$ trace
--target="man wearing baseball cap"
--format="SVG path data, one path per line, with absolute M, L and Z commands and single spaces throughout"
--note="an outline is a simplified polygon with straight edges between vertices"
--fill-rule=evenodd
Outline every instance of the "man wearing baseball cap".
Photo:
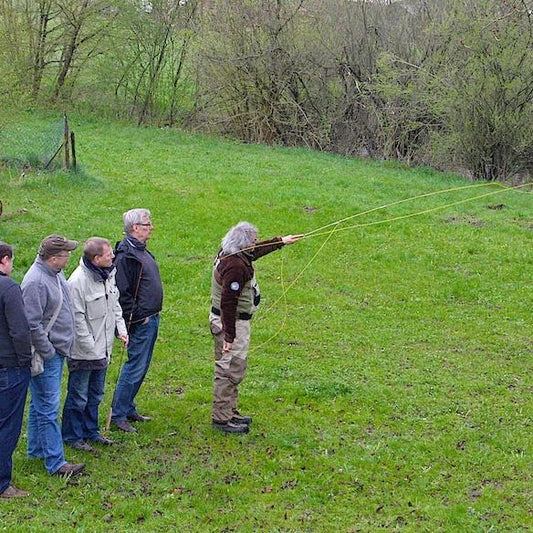
M 78 247 L 77 241 L 70 240 L 60 235 L 50 235 L 41 242 L 37 257 L 25 276 L 21 284 L 25 311 L 29 324 L 33 351 L 32 374 L 29 387 L 31 395 L 28 424 L 28 457 L 33 458 L 44 459 L 45 467 L 50 474 L 64 477 L 75 476 L 83 470 L 84 464 L 71 464 L 65 460 L 62 437 L 58 419 L 64 358 L 70 354 L 74 337 L 74 320 L 69 290 L 63 271 L 68 262 L 71 251 Z

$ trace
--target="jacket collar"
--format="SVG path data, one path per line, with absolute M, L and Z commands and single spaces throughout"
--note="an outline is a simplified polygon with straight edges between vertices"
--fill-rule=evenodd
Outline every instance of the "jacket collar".
M 126 234 L 126 239 L 131 246 L 138 250 L 142 251 L 146 250 L 146 243 L 140 241 L 131 235 L 130 234 Z
M 38 265 L 36 266 L 45 272 L 49 275 L 53 276 L 57 276 L 61 271 L 61 269 L 56 269 L 52 267 L 38 256 L 37 257 L 34 264 Z
M 110 276 L 115 267 L 113 264 L 111 267 L 99 267 L 95 265 L 90 261 L 83 256 L 80 259 L 80 265 L 88 270 L 93 277 L 96 282 L 100 281 L 105 282 Z

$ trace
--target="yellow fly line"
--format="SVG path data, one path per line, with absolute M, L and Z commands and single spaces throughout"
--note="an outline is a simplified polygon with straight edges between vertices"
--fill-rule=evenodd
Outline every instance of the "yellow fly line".
M 308 232 L 303 235 L 302 239 L 324 235 L 329 235 L 331 231 L 322 232 L 323 229 L 334 226 L 334 232 L 361 227 L 376 225 L 413 217 L 440 210 L 457 205 L 473 201 L 485 197 L 511 191 L 516 191 L 520 188 L 528 186 L 533 186 L 533 182 L 526 183 L 510 187 L 494 182 L 477 184 L 466 186 L 461 186 L 417 195 L 369 209 L 330 223 Z M 498 186 L 499 190 L 479 195 L 466 199 L 446 204 L 432 208 L 382 220 L 367 223 L 348 226 L 338 227 L 342 223 L 361 216 L 414 200 L 446 193 L 482 187 L 487 186 Z M 272 244 L 269 243 L 265 244 L 253 245 L 228 255 L 227 256 L 233 255 L 244 251 L 256 249 L 265 246 L 269 246 Z
M 533 185 L 533 182 L 507 187 L 498 183 L 491 182 L 487 183 L 458 187 L 436 191 L 415 196 L 400 200 L 374 208 L 349 216 L 313 230 L 304 234 L 302 239 L 327 235 L 325 240 L 317 251 L 309 261 L 288 286 L 286 286 L 283 277 L 283 259 L 282 257 L 281 278 L 282 294 L 266 309 L 263 316 L 275 307 L 283 298 L 285 310 L 283 322 L 276 332 L 269 338 L 259 345 L 251 349 L 250 352 L 257 350 L 270 342 L 281 333 L 284 328 L 288 311 L 287 306 L 286 294 L 310 266 L 334 234 L 339 231 L 387 223 L 409 218 L 437 211 L 486 197 L 511 191 L 516 191 L 520 188 Z M 489 185 L 501 187 L 496 191 L 493 191 L 465 199 L 439 206 L 419 211 L 382 220 L 340 227 L 342 223 L 357 217 L 413 200 L 461 190 L 472 189 Z M 332 226 L 333 227 L 330 231 L 321 231 Z
M 458 205 L 476 200 L 482 198 L 518 189 L 527 185 L 531 185 L 531 183 L 527 183 L 511 187 L 506 187 L 497 191 L 493 191 L 480 195 L 431 208 L 411 213 L 382 220 L 337 228 L 338 224 L 356 217 L 375 211 L 396 205 L 408 201 L 433 195 L 463 189 L 471 188 L 476 186 L 460 187 L 412 197 L 356 214 L 339 221 L 317 229 L 305 234 L 303 238 L 314 237 L 331 233 L 327 232 L 316 233 L 324 228 L 336 224 L 335 232 L 355 228 L 381 224 L 422 215 L 428 213 L 446 209 Z M 482 185 L 491 185 L 491 183 Z
M 299 273 L 291 283 L 285 289 L 283 275 L 283 257 L 282 255 L 281 270 L 281 281 L 282 293 L 265 311 L 266 314 L 277 305 L 282 298 L 284 301 L 284 316 L 282 324 L 272 336 L 259 345 L 249 350 L 251 352 L 255 351 L 268 343 L 278 336 L 284 328 L 288 312 L 288 308 L 287 304 L 286 295 L 290 289 L 300 278 L 320 253 L 335 232 L 336 226 L 329 234 L 320 247 L 315 253 L 311 259 Z

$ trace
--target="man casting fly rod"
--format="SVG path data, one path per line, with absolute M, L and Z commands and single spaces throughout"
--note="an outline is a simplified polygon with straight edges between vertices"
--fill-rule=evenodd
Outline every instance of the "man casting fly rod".
M 214 381 L 214 394 L 212 412 L 212 422 L 215 429 L 228 433 L 248 433 L 252 417 L 241 415 L 237 408 L 238 386 L 244 378 L 246 368 L 250 338 L 250 321 L 259 304 L 260 298 L 259 286 L 256 282 L 253 261 L 286 245 L 292 244 L 302 238 L 303 234 L 278 237 L 261 242 L 257 241 L 258 229 L 248 222 L 241 222 L 230 229 L 222 241 L 221 248 L 216 257 L 213 268 L 211 298 L 210 329 L 214 339 L 215 372 Z

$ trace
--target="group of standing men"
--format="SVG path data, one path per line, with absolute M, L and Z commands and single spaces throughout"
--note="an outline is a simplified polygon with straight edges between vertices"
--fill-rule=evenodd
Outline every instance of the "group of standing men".
M 28 426 L 28 457 L 43 460 L 49 474 L 67 477 L 78 475 L 84 468 L 84 463 L 72 464 L 65 460 L 63 442 L 75 449 L 93 451 L 91 444 L 112 445 L 112 441 L 99 432 L 98 409 L 104 394 L 105 379 L 115 335 L 127 346 L 128 357 L 121 369 L 113 397 L 111 422 L 114 427 L 127 433 L 137 431 L 130 422 L 146 422 L 151 418 L 138 412 L 134 401 L 149 368 L 158 331 L 163 299 L 163 290 L 158 265 L 146 246 L 153 229 L 148 209 L 133 209 L 123 214 L 125 237 L 113 251 L 108 240 L 93 236 L 86 241 L 80 263 L 67 282 L 63 270 L 78 242 L 53 234 L 42 241 L 37 258 L 26 274 L 20 288 L 10 277 L 13 265 L 13 248 L 0 242 L 0 498 L 27 496 L 28 492 L 17 489 L 11 482 L 13 453 L 20 435 L 28 385 L 31 393 Z M 248 433 L 252 417 L 240 414 L 237 408 L 238 388 L 245 376 L 250 338 L 250 322 L 259 305 L 260 295 L 253 264 L 258 258 L 299 240 L 304 235 L 288 235 L 258 242 L 258 229 L 247 222 L 241 222 L 230 229 L 223 239 L 213 266 L 211 293 L 210 327 L 214 342 L 215 369 L 212 423 L 214 429 L 227 433 Z M 58 422 L 62 373 L 65 357 L 70 371 L 61 427 Z
M 137 412 L 134 400 L 149 368 L 158 331 L 163 292 L 158 266 L 153 256 L 145 247 L 153 228 L 148 209 L 132 209 L 124 214 L 125 237 L 117 246 L 114 253 L 108 240 L 93 236 L 86 241 L 80 263 L 67 282 L 63 271 L 78 243 L 59 235 L 51 235 L 41 242 L 37 257 L 24 277 L 20 288 L 10 277 L 14 261 L 13 247 L 0 242 L 0 499 L 27 496 L 27 492 L 16 488 L 12 483 L 12 456 L 20 435 L 28 386 L 31 394 L 28 421 L 28 454 L 29 458 L 42 459 L 49 474 L 64 477 L 76 476 L 85 468 L 83 463 L 73 464 L 65 460 L 63 441 L 76 450 L 92 451 L 91 443 L 111 446 L 113 442 L 99 432 L 98 409 L 104 394 L 105 378 L 115 335 L 127 346 L 128 356 L 119 376 L 112 403 L 112 423 L 118 430 L 135 433 L 136 429 L 131 423 L 151 420 Z M 59 419 L 62 374 L 65 357 L 69 368 L 68 384 L 61 425 Z

